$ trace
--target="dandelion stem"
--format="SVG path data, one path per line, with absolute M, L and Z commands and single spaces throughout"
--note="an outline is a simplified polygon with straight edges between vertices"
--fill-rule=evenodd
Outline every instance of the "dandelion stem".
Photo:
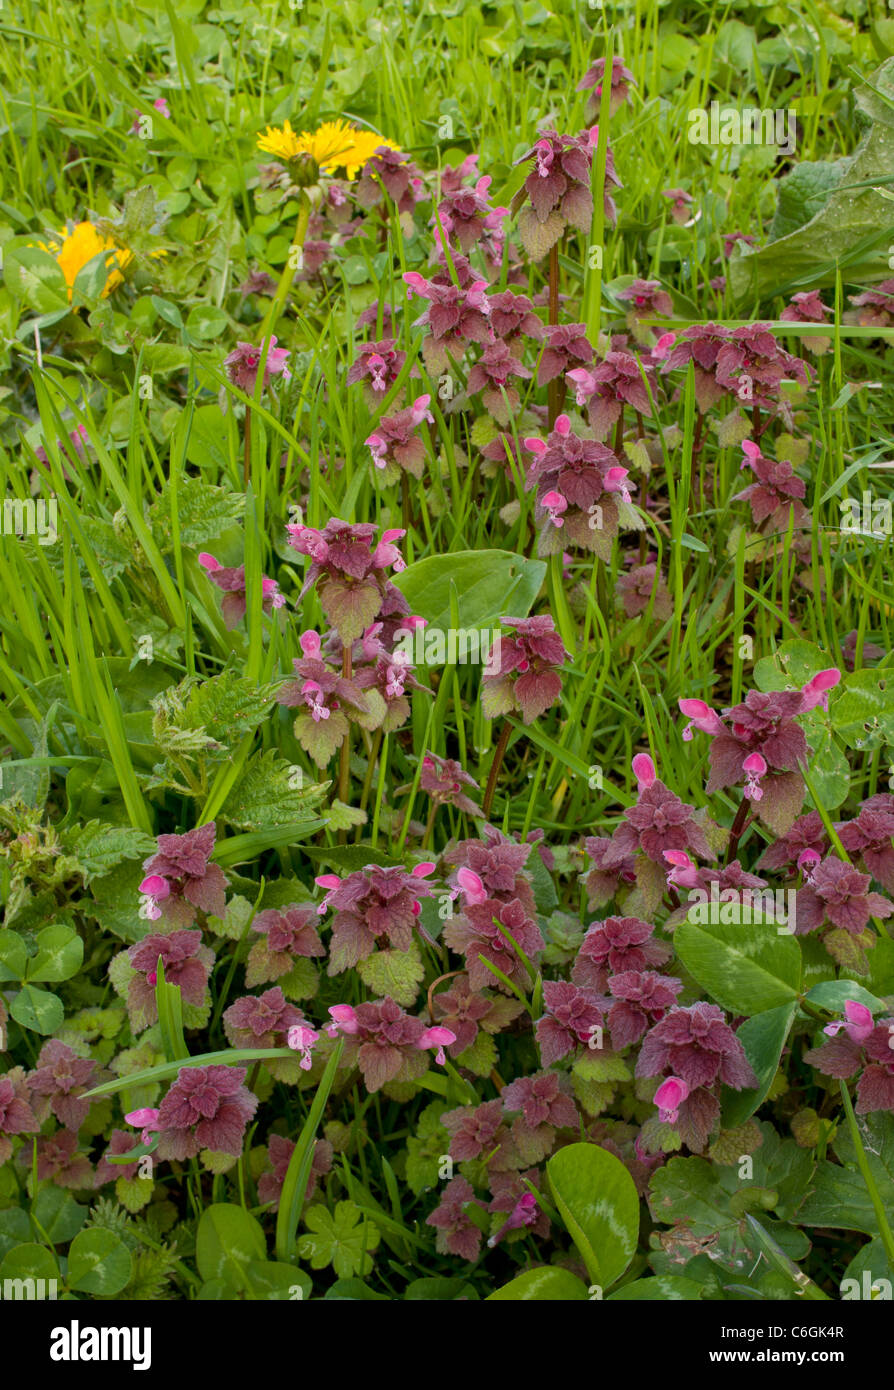
M 276 291 L 262 323 L 259 335 L 259 343 L 263 343 L 268 337 L 283 309 L 294 278 L 295 270 L 293 250 L 303 248 L 309 221 L 311 206 L 306 194 L 302 192 L 300 208 L 291 246 L 284 265 Z

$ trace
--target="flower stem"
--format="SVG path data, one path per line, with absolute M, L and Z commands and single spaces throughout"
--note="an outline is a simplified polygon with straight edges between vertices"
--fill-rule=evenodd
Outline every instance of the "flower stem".
M 870 1168 L 857 1123 L 852 1101 L 846 1083 L 843 1079 L 840 1083 L 842 1100 L 858 1166 L 874 1210 L 880 1234 L 891 1269 L 894 1272 L 894 1238 L 875 1179 Z
M 731 828 L 726 863 L 729 864 L 736 856 L 739 840 L 745 828 L 745 824 L 750 810 L 750 801 L 744 796 L 738 809 Z
M 489 821 L 491 808 L 496 788 L 497 781 L 512 728 L 508 721 L 504 720 L 490 769 L 482 808 L 485 821 Z
M 349 721 L 348 728 L 340 752 L 339 779 L 339 799 L 343 804 L 347 804 L 350 781 L 350 741 L 351 727 Z M 342 659 L 342 676 L 346 679 L 350 679 L 352 675 L 352 652 L 351 645 L 345 642 L 343 646 Z M 346 831 L 342 830 L 339 834 L 339 842 L 344 843 L 346 839 Z
M 245 490 L 249 486 L 251 471 L 251 432 L 252 410 L 248 406 L 245 413 L 244 430 L 244 456 L 243 479 Z
M 559 275 L 558 242 L 556 242 L 549 251 L 549 306 L 548 321 L 551 326 L 558 325 L 559 295 Z M 548 383 L 548 430 L 552 431 L 559 413 L 561 378 L 557 377 Z

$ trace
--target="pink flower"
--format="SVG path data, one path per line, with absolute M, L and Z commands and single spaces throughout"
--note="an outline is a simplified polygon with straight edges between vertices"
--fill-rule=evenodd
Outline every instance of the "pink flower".
M 637 754 L 632 761 L 632 769 L 637 780 L 637 789 L 640 794 L 655 783 L 657 774 L 651 757 L 645 754 Z
M 310 1070 L 312 1063 L 312 1049 L 322 1034 L 305 1025 L 294 1025 L 288 1029 L 287 1038 L 288 1047 L 301 1053 L 300 1066 L 302 1070 Z
M 145 1146 L 151 1142 L 153 1135 L 159 1131 L 159 1109 L 145 1107 L 126 1113 L 124 1117 L 127 1124 L 141 1128 L 141 1141 Z
M 844 1006 L 844 1020 L 833 1022 L 824 1027 L 823 1031 L 826 1035 L 834 1037 L 843 1029 L 851 1040 L 860 1045 L 873 1033 L 874 1025 L 872 1011 L 865 1005 L 857 1001 L 847 1000 Z
M 838 685 L 841 679 L 841 672 L 836 668 L 828 668 L 821 671 L 805 684 L 802 690 L 803 699 L 802 706 L 802 712 L 820 705 L 824 710 L 828 710 L 828 691 Z
M 488 1240 L 487 1244 L 489 1248 L 493 1248 L 513 1229 L 532 1226 L 537 1220 L 539 1213 L 537 1197 L 533 1193 L 527 1192 L 520 1197 L 502 1227 L 492 1236 Z
M 767 763 L 760 753 L 754 751 L 744 759 L 742 766 L 746 776 L 744 795 L 748 798 L 756 801 L 762 799 L 763 791 L 760 785 L 760 779 L 767 774 Z
M 689 1096 L 690 1089 L 685 1081 L 677 1077 L 670 1076 L 658 1088 L 654 1097 L 654 1103 L 659 1107 L 659 1118 L 663 1123 L 675 1124 L 677 1120 L 679 1107 Z
M 433 1047 L 437 1047 L 436 1062 L 440 1065 L 444 1065 L 446 1060 L 444 1048 L 456 1042 L 456 1034 L 451 1030 L 442 1026 L 434 1026 L 426 1029 L 420 1036 L 416 1042 L 416 1047 L 423 1050 Z
M 226 358 L 224 364 L 231 382 L 247 394 L 253 394 L 256 388 L 258 372 L 264 351 L 264 343 L 256 345 L 239 340 L 235 349 Z M 285 380 L 289 380 L 291 375 L 287 368 L 289 350 L 276 347 L 277 338 L 271 335 L 264 371 L 263 385 L 266 389 L 273 376 L 282 375 Z
M 541 499 L 541 504 L 547 509 L 549 521 L 557 527 L 563 527 L 562 513 L 567 510 L 568 504 L 566 499 L 559 493 L 555 491 L 548 491 Z
M 724 732 L 724 727 L 717 713 L 705 702 L 699 699 L 685 699 L 677 701 L 680 709 L 689 722 L 682 732 L 683 741 L 691 741 L 693 736 L 692 729 L 696 728 L 711 735 L 715 735 Z
M 138 891 L 146 898 L 145 915 L 150 920 L 158 920 L 162 914 L 160 903 L 169 897 L 171 890 L 170 885 L 165 878 L 156 874 L 145 877 L 141 882 Z
M 196 908 L 216 917 L 223 917 L 226 905 L 225 896 L 227 881 L 221 869 L 211 861 L 217 829 L 213 821 L 180 835 L 162 834 L 157 838 L 158 852 L 144 862 L 143 867 L 148 875 L 160 875 L 170 886 L 168 895 L 153 895 L 156 903 L 162 903 L 162 914 L 183 926 L 193 922 Z
M 668 356 L 676 340 L 676 333 L 672 332 L 668 332 L 660 336 L 651 350 L 651 356 L 658 361 L 664 361 Z
M 355 1011 L 353 1007 L 348 1005 L 335 1005 L 329 1007 L 328 1011 L 333 1021 L 324 1029 L 330 1037 L 334 1038 L 341 1034 L 349 1036 L 359 1033 L 360 1024 Z
M 482 880 L 474 871 L 464 867 L 459 867 L 456 877 L 458 889 L 462 891 L 467 905 L 477 905 L 487 901 L 488 895 Z

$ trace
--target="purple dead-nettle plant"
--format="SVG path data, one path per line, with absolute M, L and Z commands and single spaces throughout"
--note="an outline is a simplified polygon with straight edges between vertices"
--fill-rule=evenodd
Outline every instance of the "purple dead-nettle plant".
M 340 974 L 370 956 L 377 947 L 408 951 L 413 943 L 413 934 L 420 912 L 421 898 L 432 896 L 432 887 L 423 880 L 434 871 L 434 864 L 420 863 L 410 873 L 399 867 L 384 868 L 372 864 L 341 879 L 332 873 L 317 877 L 317 883 L 327 890 L 323 908 L 334 913 L 329 951 L 328 975 Z
M 357 357 L 347 373 L 347 384 L 363 383 L 367 402 L 374 411 L 387 392 L 397 380 L 406 360 L 406 353 L 395 346 L 395 339 L 385 338 L 379 341 L 362 344 L 357 350 Z
M 710 824 L 704 815 L 679 799 L 658 777 L 652 759 L 647 754 L 637 754 L 632 764 L 638 787 L 637 802 L 625 811 L 621 824 L 613 832 L 610 845 L 601 856 L 602 867 L 609 869 L 624 864 L 631 855 L 635 857 L 637 889 L 640 894 L 644 894 L 651 910 L 660 901 L 665 889 L 665 852 L 669 850 L 688 850 L 701 859 L 713 860 L 717 856 L 705 833 Z
M 543 520 L 539 543 L 539 554 L 558 554 L 571 543 L 594 553 L 606 562 L 610 560 L 613 541 L 621 524 L 639 524 L 628 488 L 628 469 L 618 464 L 616 455 L 604 444 L 580 436 L 573 431 L 568 415 L 560 415 L 545 442 L 537 437 L 525 437 L 523 446 L 533 458 L 526 471 L 526 490 L 537 489 L 538 504 Z
M 467 285 L 453 283 L 449 276 L 442 274 L 427 280 L 417 272 L 407 272 L 402 276 L 408 287 L 408 298 L 414 294 L 429 301 L 429 306 L 414 322 L 414 326 L 423 326 L 428 330 L 422 344 L 422 353 L 427 372 L 438 376 L 447 370 L 451 358 L 458 362 L 462 357 L 469 343 L 488 344 L 494 337 L 490 322 L 490 305 L 486 294 L 487 284 L 486 280 L 473 278 Z
M 266 272 L 255 268 L 250 270 L 246 279 L 237 287 L 243 299 L 254 294 L 263 295 L 271 298 L 275 293 L 277 286 L 276 280 Z
M 161 1103 L 157 1120 L 159 1136 L 156 1154 L 160 1160 L 183 1160 L 199 1156 L 204 1151 L 214 1154 L 225 1154 L 237 1158 L 241 1155 L 246 1128 L 257 1108 L 258 1099 L 244 1084 L 246 1073 L 244 1068 L 221 1065 L 183 1067 Z
M 538 1186 L 542 1181 L 540 1171 L 535 1167 L 523 1172 L 501 1171 L 488 1173 L 488 1182 L 493 1198 L 487 1208 L 490 1213 L 508 1213 L 506 1221 L 490 1237 L 487 1242 L 488 1248 L 493 1248 L 504 1240 L 511 1232 L 529 1229 L 532 1234 L 545 1238 L 549 1233 L 550 1226 L 549 1217 L 541 1208 L 537 1198 L 525 1184 L 529 1182 Z
M 742 443 L 743 457 L 742 467 L 751 469 L 756 481 L 734 495 L 732 501 L 744 500 L 749 503 L 754 523 L 769 533 L 786 531 L 791 523 L 796 533 L 809 528 L 810 516 L 803 503 L 807 486 L 795 473 L 790 461 L 773 461 L 763 456 L 758 445 L 749 439 Z
M 240 340 L 236 347 L 226 358 L 224 364 L 230 381 L 247 395 L 255 395 L 258 375 L 266 344 L 255 345 Z M 290 350 L 276 347 L 277 338 L 273 335 L 269 341 L 263 377 L 263 388 L 267 389 L 273 377 L 281 375 L 286 382 L 291 376 L 287 366 Z
M 212 949 L 202 944 L 201 931 L 177 929 L 165 934 L 155 933 L 145 937 L 124 953 L 134 974 L 128 980 L 124 994 L 132 1031 L 137 1034 L 158 1020 L 156 994 L 158 962 L 162 962 L 166 983 L 179 987 L 184 1003 L 201 1008 L 208 1003 L 208 984 L 215 957 Z
M 481 839 L 468 839 L 451 846 L 444 852 L 443 859 L 448 864 L 458 866 L 453 880 L 464 894 L 464 901 L 479 902 L 492 898 L 504 903 L 519 899 L 530 917 L 536 912 L 530 872 L 525 868 L 533 846 L 527 843 L 519 844 L 503 834 L 498 828 L 487 826 Z M 461 878 L 460 871 L 466 871 Z
M 866 931 L 872 918 L 886 919 L 894 913 L 894 906 L 887 897 L 870 890 L 871 878 L 832 854 L 812 868 L 807 883 L 798 890 L 796 899 L 797 919 L 795 930 L 798 935 L 829 928 L 823 935 L 824 945 L 837 960 L 853 965 L 854 946 L 841 936 L 843 932 L 867 945 L 874 945 L 874 938 Z M 865 957 L 858 964 L 863 965 Z
M 519 390 L 511 384 L 511 377 L 523 380 L 530 379 L 532 374 L 513 353 L 507 343 L 497 340 L 485 347 L 480 357 L 469 372 L 466 385 L 469 395 L 480 392 L 485 409 L 501 427 L 506 428 L 518 410 L 520 399 Z
M 491 326 L 496 339 L 506 344 L 517 356 L 520 351 L 523 339 L 528 338 L 536 342 L 542 340 L 546 331 L 529 297 L 524 294 L 516 294 L 509 289 L 489 296 Z
M 622 58 L 616 55 L 612 60 L 612 65 L 610 82 L 609 114 L 613 116 L 623 103 L 630 100 L 630 88 L 637 86 L 632 74 L 626 67 Z M 588 106 L 592 112 L 598 112 L 600 107 L 606 60 L 603 56 L 593 63 L 577 86 L 576 91 L 591 90 Z
M 683 1083 L 677 1094 L 671 1094 L 673 1088 L 659 1087 L 655 1099 L 661 1113 L 661 1122 L 671 1125 L 690 1149 L 696 1152 L 703 1150 L 720 1117 L 719 1091 L 721 1083 L 735 1090 L 755 1087 L 758 1083 L 739 1040 L 726 1021 L 722 1010 L 714 1004 L 699 1002 L 689 1007 L 672 1006 L 667 1014 L 649 1030 L 643 1042 L 636 1066 L 636 1077 L 650 1078 L 660 1076 Z M 644 1147 L 653 1150 L 661 1145 L 653 1143 L 651 1133 Z
M 95 1178 L 94 1169 L 87 1155 L 78 1149 L 79 1137 L 77 1131 L 62 1129 L 53 1134 L 39 1137 L 35 1142 L 37 1179 L 41 1182 L 51 1181 L 57 1186 L 74 1190 L 94 1187 Z M 24 1167 L 27 1161 L 29 1171 L 32 1165 L 31 1145 L 21 1148 L 15 1161 Z
M 590 176 L 592 159 L 599 137 L 598 126 L 578 136 L 561 135 L 554 131 L 545 131 L 531 148 L 517 163 L 531 163 L 531 170 L 511 204 L 512 214 L 519 212 L 518 226 L 520 238 L 527 253 L 533 260 L 539 260 L 554 247 L 568 226 L 585 233 L 590 232 L 593 210 Z M 616 175 L 611 148 L 606 153 L 604 208 L 606 220 L 614 225 L 617 213 L 610 189 L 622 187 Z
M 396 328 L 394 320 L 394 312 L 390 304 L 386 301 L 375 300 L 369 307 L 361 312 L 356 321 L 356 329 L 367 328 L 374 332 L 378 331 L 378 325 L 381 318 L 381 331 L 385 338 L 393 340 L 396 335 Z
M 38 1133 L 41 1123 L 37 1120 L 30 1103 L 30 1092 L 23 1068 L 19 1066 L 12 1068 L 0 1077 L 0 1167 L 13 1155 L 13 1137 L 20 1135 Z
M 890 893 L 894 894 L 894 808 L 894 794 L 881 793 L 872 796 L 862 802 L 858 817 L 838 827 L 838 833 L 842 844 L 849 854 L 859 858 L 866 873 L 870 874 Z
M 333 1036 L 343 1036 L 346 1041 L 343 1063 L 348 1066 L 358 1065 L 368 1092 L 374 1092 L 394 1081 L 414 1081 L 424 1075 L 429 1066 L 428 1050 L 433 1048 L 439 1051 L 455 1039 L 449 1029 L 428 1027 L 422 1020 L 410 1016 L 389 996 L 381 1000 L 363 1003 L 356 1006 L 342 1005 L 331 1007 L 329 1011 L 333 1021 L 326 1030 Z
M 592 362 L 593 349 L 586 335 L 586 325 L 582 324 L 555 324 L 544 328 L 545 345 L 540 360 L 537 381 L 541 387 L 558 378 L 582 362 Z
M 745 797 L 732 832 L 733 853 L 743 826 L 747 800 L 765 823 L 778 834 L 785 834 L 792 826 L 802 806 L 806 789 L 800 769 L 807 763 L 807 737 L 795 718 L 818 706 L 828 707 L 828 692 L 840 682 L 840 671 L 834 667 L 817 673 L 800 690 L 768 692 L 750 690 L 742 703 L 718 713 L 703 701 L 696 699 L 679 700 L 680 711 L 690 721 L 682 732 L 684 740 L 691 740 L 693 727 L 708 734 L 712 740 L 709 756 L 711 770 L 706 789 L 708 793 L 744 782 Z M 682 844 L 665 848 L 687 848 Z
M 523 989 L 529 988 L 532 982 L 523 956 L 533 963 L 543 948 L 543 938 L 535 918 L 528 915 L 524 905 L 517 899 L 504 903 L 490 897 L 481 902 L 470 902 L 467 897 L 463 910 L 452 917 L 444 927 L 443 940 L 450 949 L 464 956 L 466 970 L 473 988 L 478 989 L 490 985 L 508 992 L 511 988 L 488 965 L 495 966 L 507 980 Z
M 162 917 L 176 926 L 190 926 L 195 919 L 197 909 L 216 917 L 224 916 L 227 880 L 220 867 L 210 862 L 215 843 L 216 827 L 213 821 L 182 834 L 162 834 L 157 837 L 157 852 L 144 861 L 143 867 L 147 876 L 140 884 L 140 891 L 147 900 L 145 916 L 152 921 Z
M 597 1030 L 605 1026 L 604 1010 L 609 1001 L 590 989 L 563 981 L 550 981 L 543 984 L 543 1001 L 544 1013 L 536 1023 L 535 1030 L 542 1066 L 548 1067 L 582 1047 L 590 1049 L 591 1043 L 600 1039 Z
M 50 1113 L 66 1128 L 76 1131 L 85 1123 L 92 1101 L 84 1098 L 82 1094 L 108 1077 L 92 1058 L 80 1058 L 72 1048 L 54 1038 L 44 1043 L 37 1060 L 37 1067 L 27 1076 L 27 1084 L 36 1099 L 32 1107 L 40 1122 L 44 1121 Z
M 480 1030 L 493 1035 L 505 1030 L 524 1010 L 523 1004 L 515 998 L 474 988 L 467 973 L 462 972 L 454 976 L 448 989 L 432 995 L 432 1013 L 438 1023 L 450 1029 L 456 1038 L 447 1050 L 455 1059 L 475 1044 Z
M 401 152 L 382 145 L 364 165 L 355 189 L 356 200 L 362 207 L 371 208 L 383 202 L 383 191 L 392 200 L 400 214 L 412 214 L 416 204 L 427 199 L 429 195 L 418 167 Z
M 612 854 L 612 840 L 609 836 L 586 837 L 583 844 L 583 850 L 593 867 L 582 874 L 581 880 L 587 892 L 588 908 L 594 910 L 610 902 L 618 893 L 622 886 L 631 887 L 636 884 L 637 859 L 634 853 L 625 856 L 616 863 Z
M 434 418 L 429 408 L 431 396 L 424 394 L 415 399 L 409 407 L 379 420 L 365 442 L 369 448 L 378 479 L 384 485 L 392 484 L 400 478 L 402 472 L 408 473 L 418 480 L 422 479 L 426 453 L 420 427 L 425 422 L 433 424 Z
M 276 1134 L 270 1134 L 266 1154 L 273 1170 L 261 1174 L 258 1180 L 258 1198 L 262 1204 L 271 1204 L 272 1210 L 278 1210 L 280 1197 L 296 1142 Z M 331 1171 L 333 1160 L 333 1145 L 324 1139 L 315 1141 L 309 1177 L 304 1200 L 308 1202 L 316 1190 L 320 1179 Z
M 857 629 L 852 629 L 841 642 L 841 648 L 843 663 L 848 672 L 853 672 L 856 668 L 858 638 L 859 634 Z M 861 666 L 867 666 L 880 660 L 886 654 L 885 649 L 872 642 L 863 640 L 861 651 Z
M 781 320 L 790 322 L 811 323 L 824 323 L 833 312 L 832 308 L 823 303 L 818 290 L 795 294 L 780 315 Z M 828 351 L 831 345 L 831 338 L 824 336 L 805 336 L 801 340 L 805 349 L 814 354 L 821 355 Z
M 448 237 L 457 243 L 463 253 L 467 255 L 487 233 L 495 234 L 499 237 L 508 209 L 503 207 L 492 207 L 488 199 L 488 193 L 492 180 L 490 176 L 481 176 L 473 187 L 463 186 L 444 195 L 438 206 L 438 216 L 441 226 Z M 433 218 L 431 224 L 437 228 L 437 221 Z
M 685 225 L 693 219 L 691 209 L 693 201 L 692 194 L 681 188 L 663 189 L 662 196 L 671 202 L 671 215 L 675 223 L 679 225 Z
M 567 378 L 574 387 L 577 405 L 586 408 L 589 425 L 597 439 L 603 441 L 614 431 L 616 452 L 619 448 L 623 433 L 623 419 L 625 408 L 630 407 L 638 417 L 651 415 L 652 408 L 643 375 L 647 376 L 653 397 L 657 395 L 657 384 L 654 380 L 654 369 L 651 363 L 641 363 L 633 354 L 621 351 L 610 351 L 601 362 L 586 368 L 575 368 L 567 373 Z
M 844 316 L 845 321 L 853 321 L 864 326 L 887 327 L 894 323 L 894 277 L 882 282 L 873 289 L 862 292 L 855 296 L 849 296 L 849 300 L 859 312 L 847 312 Z
M 476 1207 L 482 1211 L 486 1210 L 485 1205 L 475 1194 L 474 1190 L 466 1178 L 458 1175 L 445 1186 L 440 1203 L 426 1219 L 426 1224 L 436 1229 L 436 1249 L 440 1254 L 457 1256 L 471 1262 L 478 1258 L 482 1240 L 482 1232 L 468 1214 L 468 1207 Z
M 300 641 L 304 657 L 292 659 L 296 677 L 279 689 L 277 700 L 280 705 L 298 710 L 293 727 L 295 737 L 320 768 L 325 767 L 348 735 L 351 722 L 368 725 L 369 705 L 363 691 L 354 679 L 335 670 L 322 659 L 320 638 L 316 632 L 308 631 L 301 635 Z
M 355 645 L 353 656 L 355 682 L 365 693 L 370 718 L 362 727 L 380 729 L 385 733 L 390 733 L 401 727 L 409 717 L 411 711 L 407 690 L 431 693 L 414 676 L 411 658 L 402 646 L 391 650 L 379 639 L 380 624 L 374 624 Z
M 673 316 L 673 303 L 670 295 L 657 280 L 645 280 L 636 278 L 626 287 L 616 292 L 617 300 L 631 305 L 627 318 L 627 325 L 635 332 L 642 319 Z M 652 329 L 637 340 L 651 343 L 654 339 Z
M 787 870 L 790 876 L 796 875 L 798 862 L 804 853 L 808 852 L 818 860 L 826 855 L 829 847 L 828 834 L 818 811 L 810 811 L 796 819 L 786 833 L 774 841 L 763 853 L 758 861 L 757 867 L 769 871 Z
M 248 988 L 277 981 L 290 974 L 300 959 L 326 956 L 326 950 L 317 930 L 318 915 L 314 904 L 302 903 L 275 909 L 266 909 L 255 915 L 250 929 L 261 937 L 252 944 L 246 962 L 245 984 Z
M 733 254 L 735 246 L 740 243 L 748 247 L 756 245 L 756 237 L 737 231 L 723 235 L 723 254 L 726 259 L 730 259 Z
M 552 1153 L 559 1130 L 579 1132 L 579 1115 L 572 1097 L 568 1078 L 554 1071 L 541 1071 L 519 1078 L 503 1088 L 500 1097 L 504 1111 L 509 1115 L 517 1114 L 511 1125 L 511 1137 L 514 1146 L 525 1163 L 537 1164 Z
M 246 614 L 246 587 L 245 566 L 225 567 L 210 553 L 203 552 L 198 555 L 198 563 L 205 569 L 213 583 L 223 591 L 221 610 L 226 627 L 233 630 Z M 286 600 L 280 592 L 278 582 L 266 576 L 262 576 L 261 586 L 263 611 L 268 614 L 284 605 Z
M 385 570 L 392 567 L 397 573 L 406 567 L 395 542 L 406 533 L 401 529 L 386 530 L 377 544 L 373 544 L 379 528 L 369 523 L 351 524 L 333 517 L 321 531 L 297 523 L 287 526 L 289 542 L 293 549 L 312 559 L 299 600 L 314 586 L 326 617 L 337 630 L 343 643 L 352 643 L 377 619 L 385 594 L 386 579 Z
M 231 1047 L 238 1049 L 247 1048 L 283 1048 L 287 1045 L 304 1054 L 299 1058 L 275 1058 L 265 1064 L 275 1080 L 294 1084 L 299 1078 L 300 1070 L 310 1067 L 310 1052 L 319 1035 L 308 1024 L 302 1011 L 288 1002 L 279 986 L 274 986 L 258 996 L 248 995 L 238 999 L 223 1012 L 222 1019 L 225 1034 Z M 296 1042 L 292 1035 L 296 1029 L 307 1035 Z
M 636 917 L 609 917 L 602 921 L 591 923 L 578 951 L 572 970 L 572 982 L 604 994 L 610 977 L 616 974 L 644 971 L 647 967 L 664 965 L 672 956 L 671 948 L 664 943 L 653 939 L 654 926 Z
M 483 1102 L 475 1107 L 465 1106 L 443 1113 L 440 1121 L 451 1137 L 447 1152 L 457 1162 L 485 1161 L 490 1169 L 502 1171 L 519 1166 L 500 1099 Z
M 682 981 L 650 971 L 626 970 L 612 976 L 608 983 L 609 991 L 615 1001 L 608 1010 L 607 1021 L 612 1047 L 619 1051 L 640 1041 L 651 1026 L 661 1020 L 669 1009 L 675 1005 L 677 996 L 683 989 Z
M 461 764 L 452 759 L 442 758 L 428 751 L 423 758 L 420 782 L 421 790 L 430 797 L 435 807 L 449 805 L 464 814 L 473 817 L 480 817 L 482 813 L 480 808 L 462 788 L 480 791 L 479 785 L 473 777 L 462 768 Z
M 653 618 L 663 621 L 672 616 L 673 601 L 664 576 L 654 561 L 645 564 L 635 565 L 625 574 L 619 575 L 615 589 L 627 618 L 633 618 L 646 611 L 651 603 Z
M 482 677 L 482 710 L 489 720 L 501 715 L 519 713 L 524 724 L 531 724 L 557 701 L 561 695 L 562 681 L 559 671 L 569 656 L 549 614 L 528 618 L 501 617 L 502 624 L 512 630 L 509 635 L 501 635 L 499 639 L 499 667 L 493 675 L 485 671 Z
M 846 1001 L 844 1008 L 844 1019 L 827 1026 L 822 1032 L 831 1035 L 831 1040 L 805 1053 L 804 1061 L 825 1075 L 844 1081 L 860 1072 L 856 1090 L 856 1110 L 860 1115 L 883 1110 L 894 1114 L 894 1018 L 890 1017 L 874 1023 L 871 1011 L 858 1001 Z M 843 1029 L 845 1037 L 838 1035 Z

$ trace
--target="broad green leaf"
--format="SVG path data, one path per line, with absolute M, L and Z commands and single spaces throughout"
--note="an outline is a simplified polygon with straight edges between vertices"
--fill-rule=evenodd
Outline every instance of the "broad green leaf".
M 792 1003 L 796 999 L 800 983 L 801 957 L 799 945 L 793 936 L 779 934 L 775 922 L 746 923 L 711 923 L 697 924 L 687 920 L 677 929 L 674 939 L 676 951 L 686 968 L 723 1008 L 736 1014 L 751 1015 Z
M 5 1289 L 6 1281 L 41 1280 L 59 1281 L 60 1272 L 54 1255 L 46 1246 L 31 1242 L 27 1242 L 9 1251 L 0 1264 L 0 1287 L 6 1300 L 37 1298 L 38 1289 L 29 1293 L 23 1284 L 21 1292 L 17 1292 L 15 1288 Z M 45 1287 L 43 1296 L 47 1297 L 51 1290 Z
M 458 552 L 430 556 L 407 567 L 394 581 L 409 603 L 412 612 L 427 619 L 428 631 L 446 634 L 457 629 L 451 617 L 451 588 L 455 589 L 460 629 L 467 631 L 496 628 L 502 616 L 524 617 L 529 613 L 543 582 L 547 567 L 542 561 L 530 560 L 511 552 L 496 550 Z M 457 655 L 460 640 L 456 637 Z
M 637 1280 L 624 1286 L 608 1296 L 608 1301 L 696 1301 L 701 1298 L 702 1286 L 693 1280 L 682 1276 L 661 1275 Z
M 204 1280 L 224 1279 L 238 1289 L 244 1289 L 248 1281 L 246 1266 L 253 1262 L 263 1262 L 266 1257 L 266 1244 L 262 1227 L 258 1221 L 240 1206 L 227 1203 L 215 1203 L 205 1209 L 200 1220 L 196 1238 L 196 1260 L 199 1273 Z
M 588 1287 L 576 1276 L 569 1271 L 561 1268 L 544 1266 L 536 1269 L 526 1271 L 488 1296 L 487 1301 L 588 1301 Z
M 339 1277 L 346 1278 L 356 1275 L 368 1275 L 374 1266 L 371 1253 L 379 1244 L 380 1234 L 376 1226 L 366 1220 L 352 1201 L 337 1202 L 334 1214 L 321 1204 L 312 1205 L 304 1215 L 309 1232 L 298 1239 L 298 1250 L 302 1258 L 309 1259 L 313 1269 L 321 1269 L 331 1264 Z
M 33 1205 L 33 1217 L 41 1235 L 45 1236 L 54 1244 L 64 1244 L 71 1240 L 81 1229 L 88 1215 L 88 1208 L 78 1203 L 69 1191 L 52 1185 L 44 1185 L 38 1192 Z
M 872 1236 L 878 1235 L 878 1224 L 868 1191 L 857 1166 L 853 1145 L 846 1127 L 841 1126 L 832 1144 L 839 1164 L 826 1161 L 819 1166 L 811 1190 L 798 1211 L 797 1220 L 803 1225 L 860 1231 Z M 868 1164 L 886 1212 L 894 1212 L 894 1117 L 885 1111 L 858 1117 Z
M 723 1129 L 734 1129 L 743 1123 L 763 1102 L 779 1067 L 780 1058 L 797 1011 L 797 1001 L 755 1014 L 742 1023 L 736 1034 L 758 1079 L 758 1087 L 737 1092 L 724 1087 L 722 1118 Z
M 884 670 L 860 670 L 849 675 L 839 688 L 840 692 L 834 700 L 830 698 L 830 717 L 833 728 L 849 747 L 859 750 L 878 747 L 882 742 L 894 746 L 894 673 Z
M 17 933 L 9 929 L 1 929 L 0 934 L 0 981 L 15 981 L 24 979 L 28 962 L 27 948 L 24 939 Z
M 43 1035 L 48 1035 L 57 1031 L 64 1021 L 64 1007 L 58 997 L 27 982 L 11 1002 L 9 1013 L 22 1027 Z
M 635 1252 L 639 1227 L 639 1200 L 633 1180 L 623 1163 L 613 1155 L 593 1144 L 577 1143 L 560 1150 L 546 1164 L 551 1189 L 561 1216 L 578 1249 L 593 1283 L 607 1290 L 627 1268 Z
M 825 981 L 812 987 L 805 996 L 806 1000 L 815 1006 L 836 1014 L 843 1014 L 845 1002 L 852 1001 L 862 1003 L 874 1013 L 884 1012 L 887 1007 L 884 1002 L 859 984 L 849 980 Z
M 70 978 L 77 973 L 83 961 L 84 949 L 82 939 L 73 928 L 61 924 L 46 927 L 37 934 L 38 953 L 28 962 L 27 979 L 31 981 L 61 982 Z
M 119 1293 L 130 1281 L 132 1270 L 132 1259 L 130 1251 L 121 1238 L 111 1230 L 94 1227 L 79 1233 L 72 1242 L 69 1252 L 67 1281 L 71 1288 L 90 1294 L 109 1296 Z

